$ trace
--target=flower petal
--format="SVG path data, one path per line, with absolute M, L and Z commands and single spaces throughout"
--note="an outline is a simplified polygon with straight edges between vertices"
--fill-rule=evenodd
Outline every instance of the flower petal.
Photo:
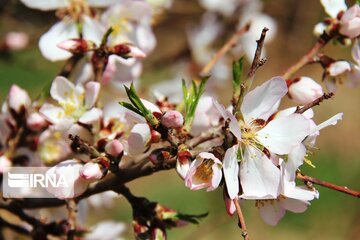
M 286 83 L 284 79 L 280 77 L 274 77 L 266 82 L 260 86 L 249 92 L 244 98 L 243 103 L 241 107 L 241 111 L 243 114 L 245 122 L 250 122 L 256 119 L 260 118 L 266 120 L 270 115 L 274 113 L 273 106 L 284 96 L 285 96 L 288 90 Z
M 259 207 L 259 212 L 264 222 L 272 226 L 276 226 L 283 217 L 284 217 L 285 213 L 285 209 L 276 201 L 273 203 L 265 202 L 265 204 L 264 205 Z
M 102 38 L 106 31 L 101 23 L 97 20 L 87 16 L 83 16 L 83 27 L 82 32 L 85 40 L 86 39 L 88 41 L 93 41 L 96 45 L 100 45 Z
M 92 81 L 90 82 L 88 82 L 85 86 L 86 93 L 85 98 L 85 107 L 88 109 L 94 106 L 95 103 L 99 95 L 101 86 L 100 83 Z
M 247 146 L 245 149 L 244 158 L 240 163 L 240 180 L 243 191 L 241 198 L 248 199 L 274 199 L 278 197 L 280 190 L 280 171 L 265 154 L 261 152 L 257 149 L 251 146 Z
M 309 203 L 305 202 L 296 199 L 288 198 L 286 198 L 279 202 L 283 207 L 284 208 L 289 211 L 296 213 L 301 213 L 305 211 L 308 207 Z
M 343 114 L 344 113 L 339 113 L 335 115 L 329 119 L 316 126 L 316 128 L 312 129 L 311 135 L 312 134 L 328 126 L 332 125 L 336 125 L 338 121 L 342 120 Z
M 60 76 L 58 76 L 53 80 L 50 91 L 51 97 L 59 103 L 69 102 L 70 98 L 72 100 L 77 100 L 74 95 L 75 93 L 75 88 L 74 84 L 64 77 Z
M 37 1 L 31 0 L 21 0 L 21 2 L 25 5 L 30 8 L 33 8 L 45 11 L 51 10 L 55 10 L 59 8 L 64 8 L 68 6 L 69 5 L 69 1 L 65 0 L 35 0 Z
M 299 144 L 299 145 L 292 149 L 288 156 L 288 159 L 285 164 L 284 174 L 284 178 L 289 181 L 295 181 L 295 175 L 298 168 L 300 166 L 303 164 L 304 158 L 306 154 L 306 149 L 304 145 L 303 144 Z
M 76 25 L 73 21 L 61 21 L 52 26 L 49 31 L 42 35 L 39 42 L 39 47 L 42 54 L 45 58 L 51 61 L 58 61 L 68 59 L 73 55 L 71 53 L 62 49 L 57 46 L 59 43 L 69 39 L 78 38 L 79 36 Z M 32 1 L 35 2 L 37 1 Z
M 228 193 L 231 199 L 235 199 L 237 196 L 239 192 L 239 181 L 238 177 L 239 171 L 239 166 L 237 156 L 238 149 L 238 145 L 234 145 L 234 146 L 228 149 L 227 150 L 224 157 L 223 162 L 223 168 L 224 176 Z
M 352 56 L 355 61 L 356 61 L 359 66 L 360 66 L 360 44 L 359 40 L 356 39 L 354 42 L 354 44 L 352 50 Z
M 213 103 L 216 108 L 225 120 L 228 119 L 230 119 L 229 128 L 230 130 L 235 136 L 238 140 L 241 140 L 241 130 L 239 126 L 238 122 L 234 115 L 229 112 L 229 111 L 225 109 L 223 105 L 219 104 L 216 100 L 213 100 Z
M 347 6 L 346 5 L 345 0 L 320 0 L 320 1 L 324 8 L 326 13 L 333 18 L 336 18 L 337 16 L 340 11 L 345 11 L 347 10 Z
M 90 6 L 95 7 L 107 7 L 120 1 L 116 0 L 87 0 L 87 2 Z
M 310 123 L 308 119 L 303 116 L 299 114 L 292 114 L 286 117 L 276 118 L 268 123 L 264 128 L 257 132 L 257 140 L 265 147 L 272 152 L 278 154 L 288 154 L 292 149 L 300 144 L 310 132 Z
M 54 124 L 58 124 L 61 120 L 62 121 L 65 116 L 65 113 L 63 109 L 54 105 L 46 103 L 45 102 L 41 108 L 40 108 L 39 112 L 44 116 L 46 120 Z
M 96 122 L 101 118 L 102 114 L 102 110 L 98 108 L 93 108 L 83 114 L 79 119 L 78 121 L 81 123 L 86 124 L 92 124 Z
M 129 152 L 132 155 L 137 155 L 143 153 L 146 149 L 149 142 L 151 138 L 151 134 L 150 129 L 147 123 L 140 123 L 135 125 L 132 129 L 128 138 L 128 142 Z

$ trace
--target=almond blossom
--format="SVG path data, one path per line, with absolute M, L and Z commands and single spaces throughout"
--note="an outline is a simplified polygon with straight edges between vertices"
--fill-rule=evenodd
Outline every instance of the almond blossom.
M 189 169 L 185 178 L 185 185 L 192 190 L 199 190 L 197 189 L 207 188 L 207 191 L 211 191 L 216 189 L 221 181 L 222 175 L 221 169 L 222 165 L 221 161 L 212 154 L 205 152 L 201 152 L 191 164 Z
M 258 208 L 261 216 L 266 223 L 273 226 L 277 225 L 280 220 L 282 219 L 285 214 L 286 210 L 296 213 L 300 213 L 305 211 L 310 203 L 309 201 L 313 200 L 314 198 L 318 198 L 319 194 L 316 190 L 308 189 L 304 186 L 305 187 L 299 187 L 295 186 L 295 181 L 288 179 L 284 173 L 282 173 L 281 184 L 281 192 L 280 196 L 276 199 L 262 200 L 257 200 L 256 205 Z M 281 160 L 280 167 L 283 172 L 284 170 L 283 165 L 285 161 Z
M 54 105 L 50 103 L 45 103 L 39 111 L 48 121 L 64 131 L 66 131 L 70 129 L 74 123 L 79 122 L 83 124 L 92 124 L 98 121 L 101 116 L 102 112 L 99 108 L 94 107 L 97 98 L 100 90 L 100 84 L 95 82 L 90 82 L 86 84 L 85 89 L 81 84 L 75 85 L 65 78 L 63 77 L 56 77 L 53 82 L 50 91 L 51 96 L 59 105 Z
M 82 23 L 82 31 L 81 33 L 84 39 L 92 41 L 99 45 L 102 37 L 106 30 L 100 23 L 100 22 L 94 18 L 93 18 L 90 7 L 106 7 L 116 2 L 115 0 L 108 0 L 104 1 L 94 0 L 68 1 L 58 0 L 42 1 L 21 0 L 28 7 L 38 9 L 44 11 L 63 9 L 66 9 L 68 13 L 62 20 L 51 27 L 49 31 L 40 38 L 39 45 L 41 52 L 46 59 L 54 61 L 64 60 L 70 58 L 72 54 L 57 47 L 59 43 L 69 39 L 79 38 L 80 34 L 77 27 L 77 23 Z
M 279 77 L 275 77 L 251 91 L 245 97 L 241 109 L 243 119 L 239 121 L 219 104 L 216 104 L 225 119 L 230 118 L 230 131 L 234 134 L 237 139 L 238 143 L 226 151 L 223 163 L 223 168 L 228 193 L 231 199 L 235 198 L 239 192 L 238 179 L 239 175 L 243 193 L 241 197 L 247 199 L 275 199 L 279 195 L 280 179 L 280 171 L 270 160 L 268 156 L 263 152 L 265 148 L 272 153 L 282 155 L 289 154 L 294 147 L 298 146 L 309 133 L 310 129 L 310 124 L 308 120 L 299 114 L 292 114 L 288 116 L 274 119 L 266 122 L 271 115 L 277 110 L 273 108 L 287 92 L 287 87 L 285 81 Z M 237 165 L 240 160 L 240 167 Z
M 333 31 L 334 27 L 339 29 L 339 33 L 350 39 L 355 39 L 360 33 L 360 8 L 357 2 L 352 7 L 348 8 L 344 0 L 322 0 L 320 1 L 324 8 L 326 13 L 332 18 L 330 21 L 325 21 L 317 24 L 314 29 L 314 35 L 319 36 L 325 32 L 328 34 Z
M 70 159 L 62 162 L 49 169 L 46 174 L 52 175 L 61 176 L 65 179 L 67 184 L 56 186 L 58 187 L 52 187 L 51 185 L 46 188 L 47 191 L 55 196 L 60 199 L 66 199 L 73 198 L 80 195 L 86 190 L 89 183 L 82 178 L 80 174 L 80 170 L 82 169 L 83 165 L 78 161 L 74 159 Z

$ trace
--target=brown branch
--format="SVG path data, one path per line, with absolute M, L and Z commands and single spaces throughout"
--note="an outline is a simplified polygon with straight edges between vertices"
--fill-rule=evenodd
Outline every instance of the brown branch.
M 334 96 L 334 93 L 324 93 L 322 96 L 316 99 L 312 102 L 303 106 L 304 107 L 298 107 L 295 112 L 296 113 L 301 114 L 308 110 L 309 109 L 317 105 L 320 105 L 321 102 L 325 100 L 329 99 Z
M 242 235 L 244 239 L 245 240 L 249 240 L 249 236 L 247 230 L 244 217 L 242 211 L 241 207 L 237 198 L 236 197 L 233 201 L 236 207 L 236 209 L 240 224 L 239 225 L 239 226 L 242 230 Z
M 67 233 L 67 240 L 73 240 L 75 236 L 76 230 L 76 218 L 77 206 L 75 200 L 71 199 L 66 202 L 68 213 L 68 221 L 69 229 Z
M 307 64 L 312 62 L 314 57 L 319 51 L 321 49 L 333 38 L 333 36 L 323 35 L 318 39 L 318 40 L 315 45 L 311 48 L 309 52 L 308 52 L 294 64 L 287 69 L 282 76 L 284 79 L 288 79 L 299 70 Z
M 250 22 L 247 23 L 247 24 L 234 33 L 228 41 L 220 48 L 209 62 L 203 67 L 201 73 L 200 71 L 200 76 L 207 76 L 210 72 L 219 59 L 224 55 L 232 48 L 236 45 L 240 37 L 250 29 Z
M 28 236 L 31 234 L 28 230 L 18 225 L 10 223 L 5 220 L 1 218 L 0 219 L 0 227 L 1 225 L 0 229 L 4 227 L 6 227 L 20 234 Z
M 63 67 L 59 73 L 58 76 L 69 77 L 72 72 L 77 64 L 81 59 L 83 56 L 83 54 L 74 54 L 71 58 L 66 61 Z
M 257 42 L 257 46 L 252 64 L 250 70 L 248 74 L 248 79 L 249 79 L 253 78 L 255 74 L 257 69 L 264 64 L 266 60 L 265 59 L 261 59 L 261 55 L 267 31 L 269 30 L 268 28 L 264 27 L 261 34 L 260 39 L 255 42 Z
M 135 179 L 153 174 L 153 173 L 164 170 L 168 170 L 174 168 L 176 164 L 176 158 L 169 159 L 169 161 L 156 166 L 151 163 L 147 158 L 146 158 L 138 163 L 133 165 L 128 168 L 119 170 L 118 175 L 114 175 L 110 176 L 103 180 L 92 185 L 81 195 L 75 198 L 75 202 L 79 202 L 81 200 L 93 195 L 107 191 L 111 190 L 116 189 L 117 186 L 122 185 Z M 47 207 L 56 207 L 64 205 L 66 203 L 65 200 L 58 199 L 44 198 L 27 198 L 20 200 L 15 200 L 18 205 L 25 209 L 33 209 Z
M 308 182 L 315 184 L 331 189 L 348 194 L 355 197 L 360 198 L 360 192 L 355 190 L 349 189 L 345 186 L 340 186 L 321 180 L 317 179 L 313 177 L 307 176 L 299 172 L 298 171 L 296 177 L 301 180 L 304 181 L 305 184 L 310 183 Z

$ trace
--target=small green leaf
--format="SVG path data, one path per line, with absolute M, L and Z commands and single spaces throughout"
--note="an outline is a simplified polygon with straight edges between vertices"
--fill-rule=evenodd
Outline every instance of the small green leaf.
M 240 95 L 240 86 L 242 77 L 243 69 L 243 59 L 244 59 L 243 57 L 236 61 L 234 62 L 232 67 L 233 75 L 233 79 L 232 83 L 233 87 L 233 95 L 234 99 L 238 99 Z
M 178 213 L 178 218 L 184 221 L 195 224 L 199 224 L 199 220 L 208 216 L 209 212 L 208 212 L 201 214 L 197 215 L 193 215 L 187 214 Z
M 130 103 L 124 102 L 119 102 L 120 105 L 138 114 L 142 116 L 145 116 L 141 113 L 143 112 L 141 112 L 132 105 Z

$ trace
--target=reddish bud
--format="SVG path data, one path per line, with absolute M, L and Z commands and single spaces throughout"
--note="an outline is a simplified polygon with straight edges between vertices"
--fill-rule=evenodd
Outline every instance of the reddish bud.
M 85 40 L 83 39 L 70 39 L 63 41 L 56 45 L 60 48 L 64 50 L 68 51 L 72 53 L 84 53 L 88 51 L 94 50 L 96 48 L 96 44 L 94 42 Z

